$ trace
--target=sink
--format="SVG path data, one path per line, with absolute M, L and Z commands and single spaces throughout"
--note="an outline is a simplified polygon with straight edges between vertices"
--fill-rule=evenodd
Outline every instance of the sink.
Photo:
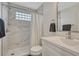
M 45 37 L 41 38 L 44 39 L 53 43 L 55 43 L 59 45 L 59 44 L 68 46 L 71 47 L 69 46 L 74 47 L 79 47 L 79 39 L 68 39 L 64 37 L 56 36 L 52 36 L 54 37 Z
M 63 44 L 70 46 L 74 46 L 72 47 L 76 46 L 79 46 L 79 40 L 77 39 L 63 39 L 61 40 Z

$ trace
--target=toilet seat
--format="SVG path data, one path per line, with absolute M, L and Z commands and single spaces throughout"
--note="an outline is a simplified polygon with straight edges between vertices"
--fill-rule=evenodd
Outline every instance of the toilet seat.
M 38 55 L 39 56 L 42 52 L 42 47 L 40 46 L 35 46 L 31 48 L 31 55 L 36 55 L 34 56 Z

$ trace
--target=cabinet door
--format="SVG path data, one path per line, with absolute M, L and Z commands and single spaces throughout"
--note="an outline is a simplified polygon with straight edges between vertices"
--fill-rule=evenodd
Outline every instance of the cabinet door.
M 64 50 L 63 49 L 56 46 L 47 42 L 44 42 L 44 46 L 43 44 L 44 48 L 42 48 L 46 51 L 42 52 L 47 56 L 72 56 L 74 55 L 69 52 Z
M 45 48 L 47 51 L 46 50 L 46 55 L 51 56 L 73 56 L 71 53 L 64 51 L 61 49 L 54 47 L 53 48 L 53 49 L 49 47 Z

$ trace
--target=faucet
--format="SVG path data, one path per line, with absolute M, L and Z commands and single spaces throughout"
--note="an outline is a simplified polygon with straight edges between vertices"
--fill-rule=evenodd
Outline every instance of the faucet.
M 68 34 L 67 39 L 71 39 L 71 31 L 68 31 Z

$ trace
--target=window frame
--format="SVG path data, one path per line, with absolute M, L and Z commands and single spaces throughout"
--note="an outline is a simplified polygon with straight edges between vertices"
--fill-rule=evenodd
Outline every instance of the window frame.
M 28 12 L 25 12 L 21 10 L 22 11 L 16 10 L 15 15 L 15 19 L 18 20 L 31 21 L 32 19 L 32 14 Z

